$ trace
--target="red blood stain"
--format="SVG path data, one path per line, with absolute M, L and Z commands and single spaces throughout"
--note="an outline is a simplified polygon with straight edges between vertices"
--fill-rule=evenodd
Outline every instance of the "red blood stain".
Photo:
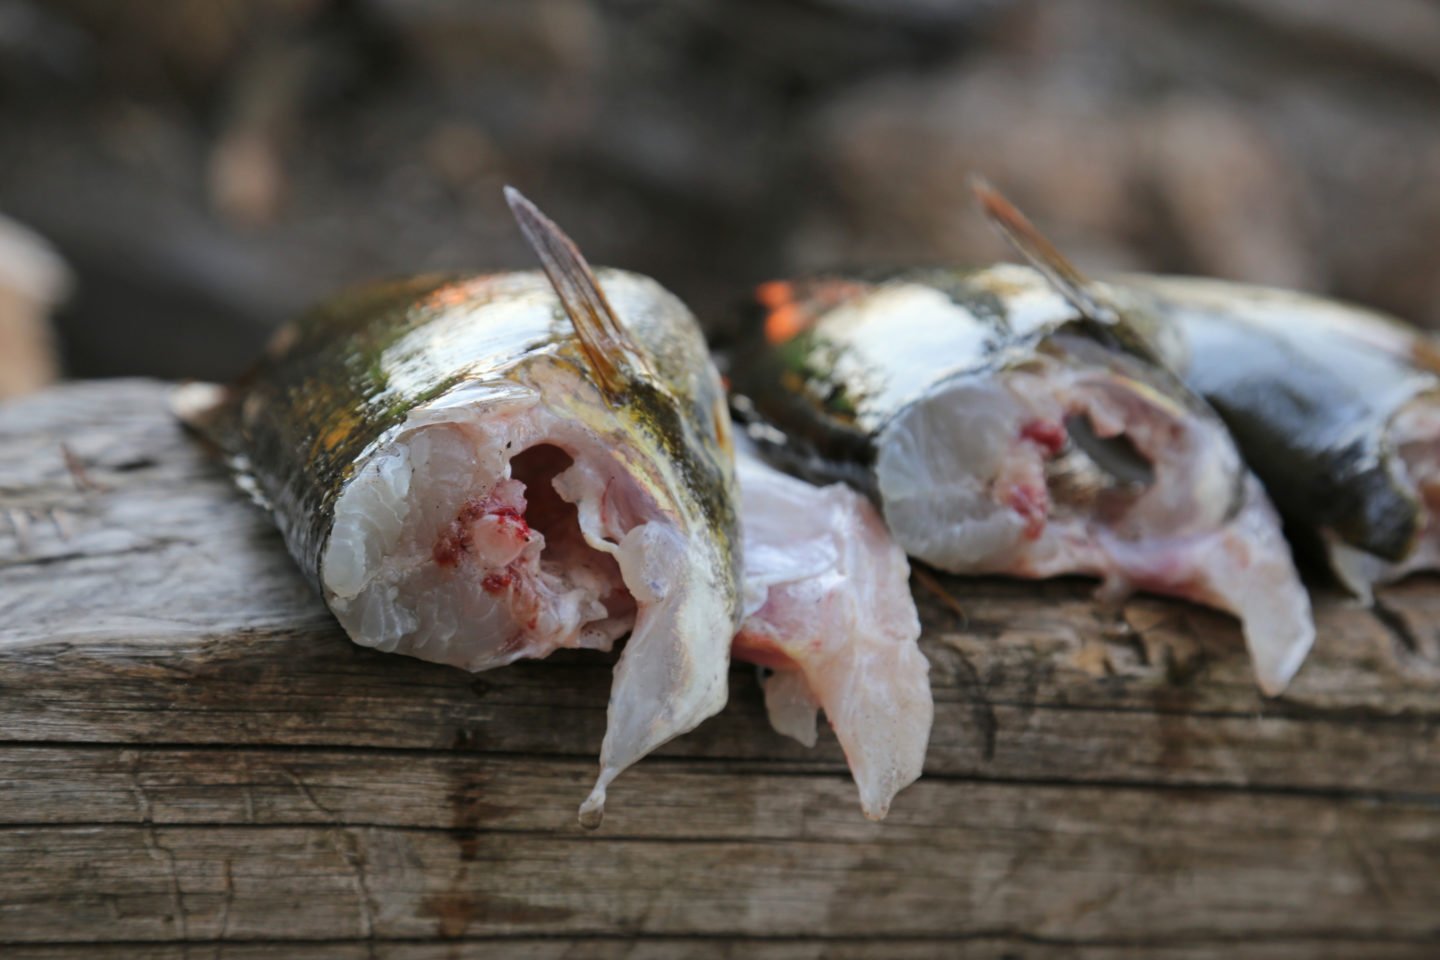
M 530 535 L 530 529 L 522 514 L 514 508 L 507 506 L 488 511 L 489 515 L 494 517 L 501 522 L 501 526 L 509 532 L 515 538 L 528 540 Z
M 446 567 L 453 567 L 458 563 L 462 555 L 469 553 L 472 543 L 469 524 L 453 521 L 438 538 L 431 553 L 437 564 Z
M 1067 433 L 1063 425 L 1055 421 L 1042 419 L 1033 419 L 1025 423 L 1021 428 L 1020 434 L 1021 438 L 1035 444 L 1047 458 L 1056 456 L 1063 449 L 1067 439 Z
M 508 570 L 489 573 L 482 580 L 482 588 L 490 593 L 498 593 L 504 591 L 512 585 L 515 578 L 513 573 Z
M 1026 539 L 1033 540 L 1038 538 L 1044 530 L 1050 506 L 1048 492 L 1044 487 L 1030 484 L 1015 484 L 1006 488 L 1003 498 L 1003 503 L 1018 513 L 1025 521 L 1024 535 Z
M 532 532 L 523 516 L 516 508 L 499 502 L 488 496 L 484 498 L 470 498 L 461 508 L 456 517 L 441 533 L 432 549 L 432 556 L 437 565 L 444 567 L 454 567 L 462 554 L 467 554 L 472 546 L 471 524 L 488 515 L 497 519 L 501 528 L 518 541 L 529 541 Z

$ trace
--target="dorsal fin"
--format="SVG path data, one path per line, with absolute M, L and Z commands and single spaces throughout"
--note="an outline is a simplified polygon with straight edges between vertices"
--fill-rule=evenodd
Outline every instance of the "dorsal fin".
M 1031 223 L 1025 215 L 982 178 L 972 177 L 971 186 L 985 216 L 1026 261 L 1044 276 L 1047 280 L 1073 307 L 1090 320 L 1112 325 L 1118 319 L 1116 310 L 1096 295 L 1089 279 L 1073 264 Z
M 613 399 L 624 393 L 631 366 L 643 364 L 641 352 L 612 309 L 590 267 L 574 242 L 553 222 L 515 188 L 506 185 L 504 192 L 506 200 L 527 242 L 535 253 L 570 319 L 593 374 L 604 392 Z

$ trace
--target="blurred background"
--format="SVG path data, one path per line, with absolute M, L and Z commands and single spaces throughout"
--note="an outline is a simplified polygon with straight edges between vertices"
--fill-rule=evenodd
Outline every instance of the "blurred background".
M 593 261 L 651 273 L 686 299 L 723 339 L 736 302 L 750 284 L 776 274 L 835 265 L 992 261 L 1007 255 L 973 211 L 965 183 L 971 170 L 986 173 L 1086 267 L 1191 272 L 1305 288 L 1375 305 L 1432 327 L 1440 322 L 1440 4 L 1424 0 L 742 0 L 0 0 L 0 389 L 26 389 L 52 375 L 42 320 L 50 312 L 64 375 L 230 378 L 250 362 L 270 328 L 339 285 L 401 273 L 531 266 L 499 195 L 503 182 L 521 187 L 577 239 Z

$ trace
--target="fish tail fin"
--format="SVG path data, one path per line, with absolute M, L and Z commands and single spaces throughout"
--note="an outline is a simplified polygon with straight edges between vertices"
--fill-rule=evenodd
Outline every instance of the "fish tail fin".
M 643 366 L 643 354 L 621 322 L 606 298 L 594 273 L 574 242 L 517 189 L 506 185 L 504 195 L 526 241 L 535 253 L 573 325 L 585 356 L 602 389 L 613 398 L 623 393 L 632 366 Z
M 1103 323 L 1114 323 L 1116 311 L 1096 294 L 1090 280 L 1015 206 L 982 177 L 972 176 L 971 187 L 985 216 L 1018 253 L 1032 266 L 1077 310 L 1091 320 Z

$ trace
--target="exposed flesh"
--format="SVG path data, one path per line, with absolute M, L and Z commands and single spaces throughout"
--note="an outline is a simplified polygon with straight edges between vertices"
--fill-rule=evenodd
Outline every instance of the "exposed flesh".
M 1423 522 L 1411 552 L 1402 560 L 1392 563 L 1343 543 L 1337 538 L 1329 538 L 1327 544 L 1333 569 L 1344 585 L 1367 603 L 1372 601 L 1374 586 L 1396 582 L 1413 573 L 1429 570 L 1440 570 L 1440 398 L 1424 394 L 1401 408 L 1389 425 L 1386 436 L 1403 470 L 1402 480 L 1423 507 Z
M 322 571 L 333 609 L 357 642 L 471 670 L 484 670 L 527 657 L 542 657 L 565 646 L 606 649 L 633 625 L 634 606 L 622 579 L 614 545 L 629 531 L 619 524 L 591 534 L 613 538 L 599 550 L 582 533 L 576 507 L 556 490 L 569 481 L 578 437 L 535 436 L 533 418 L 521 415 L 483 421 L 435 423 L 415 431 L 372 460 L 342 498 Z
M 920 776 L 933 716 L 927 661 L 917 645 L 921 627 L 908 584 L 909 569 L 904 553 L 890 537 L 878 513 L 867 500 L 840 484 L 819 488 L 783 475 L 742 452 L 737 469 L 742 501 L 745 618 L 732 655 L 773 669 L 764 686 L 767 708 L 774 728 L 810 746 L 816 742 L 816 710 L 823 709 L 845 752 L 867 817 L 884 818 L 894 794 Z
M 1260 687 L 1276 694 L 1290 681 L 1314 639 L 1309 605 L 1275 514 L 1258 483 L 1243 468 L 1222 426 L 1178 409 L 1140 384 L 1111 373 L 1048 363 L 1010 371 L 957 378 L 899 414 L 880 434 L 876 470 L 881 506 L 898 541 L 912 555 L 948 571 L 1034 577 L 1080 574 L 1102 577 L 1104 595 L 1117 600 L 1135 588 L 1176 596 L 1224 609 L 1240 617 Z M 1071 439 L 1066 424 L 1083 417 L 1091 439 L 1126 445 L 1147 467 L 1144 483 L 1134 472 L 1106 468 Z
M 329 605 L 357 643 L 477 671 L 567 648 L 609 649 L 617 638 L 633 632 L 616 669 L 600 779 L 581 817 L 597 823 L 607 785 L 621 770 L 664 741 L 691 728 L 723 706 L 728 655 L 723 642 L 713 652 L 703 640 L 718 625 L 728 641 L 728 614 L 706 602 L 706 588 L 673 516 L 627 473 L 620 456 L 576 419 L 552 412 L 531 393 L 508 388 L 506 395 L 432 411 L 367 458 L 336 504 L 333 531 L 322 562 L 321 579 Z

